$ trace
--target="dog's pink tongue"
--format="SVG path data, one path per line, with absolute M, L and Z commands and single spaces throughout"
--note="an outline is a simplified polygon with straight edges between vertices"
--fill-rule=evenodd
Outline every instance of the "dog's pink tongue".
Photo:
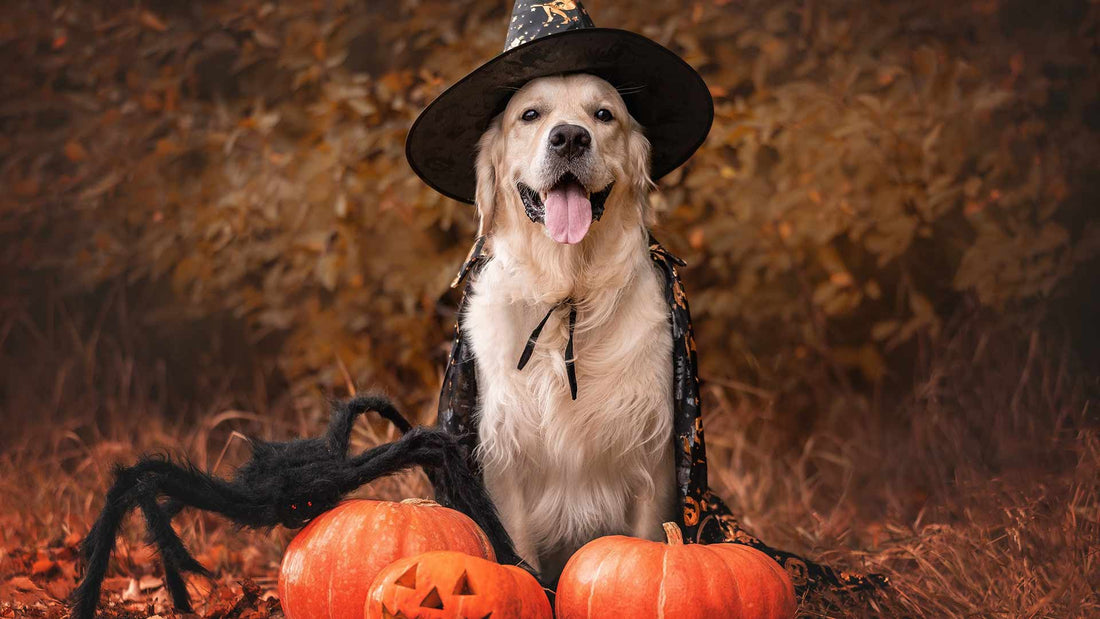
M 579 243 L 585 236 L 590 226 L 592 218 L 591 203 L 580 183 L 571 182 L 550 190 L 544 202 L 545 208 L 545 225 L 550 235 L 556 242 L 570 244 Z

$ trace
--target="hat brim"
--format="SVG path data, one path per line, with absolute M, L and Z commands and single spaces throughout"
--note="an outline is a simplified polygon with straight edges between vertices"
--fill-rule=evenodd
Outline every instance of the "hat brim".
M 413 170 L 428 186 L 453 199 L 473 204 L 476 184 L 475 163 L 478 141 L 494 117 L 502 112 L 515 90 L 532 79 L 556 74 L 587 73 L 601 77 L 620 90 L 631 114 L 643 127 L 652 146 L 651 175 L 654 181 L 683 164 L 704 142 L 713 120 L 713 101 L 705 82 L 689 64 L 667 48 L 641 35 L 620 29 L 586 28 L 550 34 L 507 51 L 478 68 L 438 96 L 413 123 L 406 142 L 406 156 Z

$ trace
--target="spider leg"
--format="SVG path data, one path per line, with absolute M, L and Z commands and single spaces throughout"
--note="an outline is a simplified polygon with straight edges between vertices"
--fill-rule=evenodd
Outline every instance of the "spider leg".
M 348 475 L 341 487 L 342 492 L 347 493 L 379 477 L 415 466 L 424 467 L 437 490 L 437 500 L 470 516 L 487 534 L 500 562 L 518 565 L 522 564 L 484 486 L 470 469 L 462 446 L 452 435 L 439 428 L 416 427 L 396 441 L 372 448 L 350 459 Z
M 413 427 L 383 395 L 361 395 L 336 404 L 328 433 L 329 444 L 340 453 L 346 453 L 352 426 L 357 416 L 371 409 L 392 422 L 405 435 L 398 441 L 373 448 L 351 460 L 352 477 L 340 489 L 345 494 L 378 477 L 418 465 L 424 468 L 435 490 L 439 502 L 469 515 L 489 536 L 499 560 L 504 563 L 524 564 L 518 556 L 481 479 L 471 469 L 464 447 L 449 433 L 438 428 Z
M 82 540 L 79 549 L 81 556 L 85 562 L 89 562 L 94 554 L 95 550 L 100 543 L 100 521 L 104 518 L 100 517 L 92 526 Z M 184 506 L 182 502 L 174 500 L 168 500 L 159 506 L 165 518 L 170 521 L 182 510 Z
M 464 447 L 449 433 L 442 431 L 444 439 L 441 443 L 444 460 L 436 475 L 431 478 L 437 499 L 443 505 L 455 508 L 473 518 L 489 537 L 500 562 L 515 565 L 524 563 L 515 552 L 511 539 L 499 517 L 496 507 L 488 493 L 481 478 L 471 471 Z
M 118 529 L 127 512 L 132 508 L 134 481 L 125 469 L 119 468 L 116 471 L 116 482 L 108 492 L 103 510 L 82 543 L 82 552 L 85 556 L 87 565 L 82 583 L 73 593 L 75 602 L 72 614 L 73 619 L 93 619 L 102 583 L 108 567 L 110 555 L 114 548 Z
M 413 428 L 408 420 L 400 413 L 389 399 L 380 395 L 360 395 L 343 402 L 336 402 L 333 407 L 333 416 L 327 434 L 327 439 L 331 448 L 335 453 L 346 454 L 348 449 L 352 428 L 357 417 L 369 411 L 375 411 L 395 425 L 402 434 L 408 433 Z
M 100 521 L 102 516 L 93 523 L 88 532 L 81 541 L 79 547 L 79 552 L 85 563 L 89 563 L 98 545 Z
M 182 571 L 210 577 L 211 573 L 188 551 L 170 524 L 171 520 L 171 514 L 165 510 L 163 506 L 157 505 L 154 501 L 150 501 L 148 509 L 143 503 L 143 512 L 146 512 L 146 520 L 162 555 L 168 554 Z M 147 510 L 152 510 L 156 507 L 151 518 Z
M 139 499 L 141 509 L 145 518 L 150 535 L 157 548 L 162 560 L 167 588 L 172 597 L 174 606 L 182 612 L 191 612 L 190 600 L 181 572 L 190 572 L 210 576 L 209 571 L 196 560 L 187 550 L 171 525 L 170 517 L 157 502 L 154 493 L 142 493 Z
M 73 619 L 94 619 L 102 585 L 123 519 L 130 510 L 141 507 L 165 565 L 166 582 L 176 605 L 182 609 L 189 607 L 185 586 L 179 574 L 179 570 L 206 573 L 204 569 L 185 549 L 170 525 L 170 517 L 157 503 L 157 496 L 167 495 L 169 507 L 187 505 L 223 514 L 238 521 L 249 516 L 239 506 L 247 501 L 227 482 L 200 472 L 192 467 L 174 464 L 162 458 L 144 457 L 133 466 L 116 468 L 114 484 L 109 490 L 100 516 L 90 530 L 83 543 L 87 564 L 83 581 L 74 592 Z
M 160 504 L 160 508 L 168 519 L 171 520 L 182 511 L 185 506 L 183 502 L 176 499 L 171 499 L 171 498 Z
M 339 484 L 341 494 L 346 494 L 376 478 L 415 466 L 424 468 L 436 492 L 436 498 L 443 505 L 454 508 L 471 517 L 488 535 L 500 562 L 528 567 L 518 556 L 481 479 L 472 469 L 464 447 L 453 435 L 439 428 L 413 427 L 384 396 L 360 396 L 334 404 L 333 418 L 328 433 L 329 445 L 340 453 L 346 453 L 352 425 L 357 416 L 371 409 L 392 422 L 405 435 L 397 441 L 375 447 L 349 460 L 349 475 Z

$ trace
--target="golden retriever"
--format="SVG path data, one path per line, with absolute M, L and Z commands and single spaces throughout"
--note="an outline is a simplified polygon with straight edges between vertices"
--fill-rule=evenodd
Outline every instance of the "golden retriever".
M 616 533 L 659 540 L 662 521 L 674 520 L 675 484 L 672 446 L 671 339 L 661 277 L 649 258 L 647 225 L 651 222 L 649 144 L 615 88 L 602 79 L 585 74 L 537 78 L 519 89 L 482 137 L 476 163 L 476 201 L 489 258 L 473 285 L 463 325 L 476 359 L 480 392 L 479 458 L 489 491 L 521 556 L 553 583 L 572 552 L 593 538 Z M 575 308 L 576 399 L 571 397 L 564 355 L 568 334 L 568 309 L 550 310 L 567 298 Z M 534 327 L 551 312 L 524 370 L 516 367 Z

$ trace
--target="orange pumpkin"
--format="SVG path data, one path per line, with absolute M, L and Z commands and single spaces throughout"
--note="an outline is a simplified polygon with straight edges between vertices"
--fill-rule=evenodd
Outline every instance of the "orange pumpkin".
M 471 519 L 461 513 L 422 499 L 410 499 L 400 503 L 364 500 L 346 501 L 311 521 L 289 544 L 283 558 L 278 585 L 280 599 L 286 619 L 361 619 L 370 585 L 380 571 L 395 560 L 433 550 L 451 550 L 492 560 L 496 557 L 487 536 Z
M 546 594 L 533 576 L 519 567 L 504 565 L 452 551 L 436 551 L 398 560 L 379 573 L 372 586 L 363 615 L 365 619 L 518 619 L 551 619 L 552 613 Z
M 559 580 L 555 605 L 558 619 L 613 617 L 683 619 L 705 618 L 788 619 L 795 617 L 796 603 L 793 584 L 784 570 L 768 556 L 750 547 L 737 544 L 684 545 L 679 527 L 671 522 L 664 524 L 668 544 L 621 536 L 599 538 L 583 546 L 568 561 Z

